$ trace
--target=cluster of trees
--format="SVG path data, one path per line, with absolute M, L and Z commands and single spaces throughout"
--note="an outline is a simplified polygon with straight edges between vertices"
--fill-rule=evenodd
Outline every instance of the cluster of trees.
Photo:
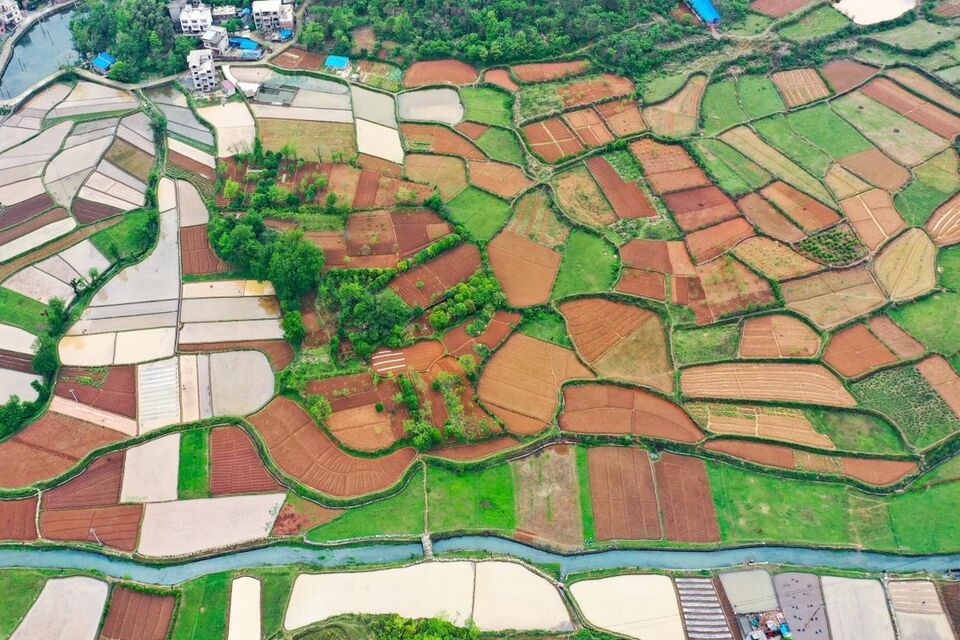
M 439 331 L 451 326 L 472 315 L 477 314 L 487 318 L 491 317 L 496 309 L 504 305 L 506 301 L 498 280 L 491 272 L 484 270 L 472 275 L 468 280 L 457 285 L 447 292 L 443 301 L 436 305 L 432 310 L 429 316 L 429 321 L 435 330 Z
M 177 38 L 165 3 L 158 0 L 79 0 L 70 26 L 76 48 L 82 54 L 95 55 L 102 51 L 108 51 L 118 59 L 110 70 L 109 78 L 124 82 L 138 82 L 145 76 L 154 74 L 165 75 L 174 74 L 186 68 L 186 54 L 197 45 L 196 39 L 188 37 Z

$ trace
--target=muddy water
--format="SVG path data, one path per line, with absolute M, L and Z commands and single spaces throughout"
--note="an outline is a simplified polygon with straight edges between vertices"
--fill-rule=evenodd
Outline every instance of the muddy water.
M 9 99 L 21 93 L 38 81 L 58 70 L 61 65 L 76 63 L 80 55 L 75 51 L 69 25 L 74 11 L 68 10 L 45 17 L 38 23 L 30 27 L 15 44 L 10 61 L 0 78 L 0 99 Z

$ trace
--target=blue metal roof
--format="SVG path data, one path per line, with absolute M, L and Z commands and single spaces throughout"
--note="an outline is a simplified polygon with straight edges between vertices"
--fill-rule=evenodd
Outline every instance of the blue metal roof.
M 116 62 L 116 58 L 106 52 L 102 52 L 93 60 L 92 64 L 99 69 L 106 70 Z
M 331 55 L 326 58 L 325 62 L 325 66 L 337 69 L 346 69 L 349 65 L 349 61 L 348 57 Z
M 719 22 L 721 17 L 719 13 L 710 0 L 686 0 L 694 12 L 706 23 L 712 23 Z

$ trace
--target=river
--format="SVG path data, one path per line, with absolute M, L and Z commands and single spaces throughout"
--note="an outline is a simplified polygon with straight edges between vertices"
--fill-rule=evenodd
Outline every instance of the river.
M 75 62 L 80 58 L 74 47 L 69 25 L 74 11 L 68 9 L 45 17 L 27 30 L 14 45 L 12 56 L 0 79 L 0 99 L 9 99 L 18 95 L 40 80 L 58 70 L 61 65 Z

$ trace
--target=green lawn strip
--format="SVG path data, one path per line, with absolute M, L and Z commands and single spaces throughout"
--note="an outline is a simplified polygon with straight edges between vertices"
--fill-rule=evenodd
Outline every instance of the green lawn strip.
M 204 498 L 210 496 L 209 483 L 209 431 L 205 429 L 195 429 L 182 432 L 180 436 L 180 456 L 178 482 L 178 494 L 181 499 Z
M 0 637 L 7 638 L 11 636 L 23 617 L 28 611 L 40 593 L 49 573 L 31 569 L 12 568 L 0 570 Z
M 587 449 L 584 447 L 576 447 L 578 480 L 580 495 L 580 502 L 585 542 L 595 542 L 596 536 L 594 518 L 592 510 L 592 505 L 589 480 L 589 472 L 587 456 Z
M 562 258 L 552 296 L 556 299 L 576 293 L 608 291 L 616 281 L 619 259 L 619 255 L 615 247 L 601 237 L 579 229 L 573 229 L 570 234 L 564 247 Z
M 828 6 L 824 6 L 805 15 L 798 20 L 778 30 L 780 37 L 797 42 L 804 42 L 830 35 L 851 24 L 850 20 L 840 12 Z
M 850 385 L 850 390 L 862 405 L 880 412 L 896 424 L 909 442 L 918 448 L 923 449 L 960 430 L 960 420 L 913 366 L 908 365 L 881 371 Z
M 832 163 L 832 159 L 794 131 L 785 117 L 779 114 L 752 123 L 759 135 L 767 142 L 800 166 L 816 176 L 824 176 Z
M 149 219 L 150 213 L 146 210 L 137 210 L 124 215 L 123 220 L 116 224 L 91 235 L 89 239 L 99 251 L 109 258 L 113 258 L 117 256 L 129 256 L 139 253 L 142 249 L 143 229 Z
M 47 307 L 42 303 L 6 288 L 0 288 L 0 322 L 16 326 L 34 334 L 40 332 L 46 325 L 46 319 L 44 315 Z
M 524 155 L 517 137 L 512 131 L 495 127 L 490 127 L 475 141 L 482 151 L 495 160 L 514 163 L 522 166 L 525 162 Z
M 890 502 L 890 519 L 898 542 L 904 551 L 915 553 L 936 553 L 948 551 L 956 551 L 960 537 L 960 519 L 953 517 L 944 517 L 960 500 L 960 484 L 955 482 L 922 489 L 915 489 L 896 496 Z
M 960 324 L 957 320 L 960 315 L 960 293 L 947 292 L 935 294 L 916 302 L 890 310 L 890 315 L 892 319 L 914 337 L 930 349 L 949 357 L 957 353 L 960 348 Z M 956 275 L 949 275 L 950 280 L 956 279 Z
M 786 117 L 788 124 L 795 133 L 804 137 L 821 150 L 833 158 L 838 159 L 874 148 L 873 144 L 854 127 L 838 115 L 826 105 L 822 104 L 810 108 L 789 113 Z
M 938 258 L 939 281 L 942 286 L 949 289 L 960 290 L 960 245 L 955 245 L 940 250 Z
M 406 535 L 418 538 L 424 531 L 424 495 L 422 483 L 422 472 L 418 472 L 411 477 L 403 491 L 394 496 L 365 505 L 345 510 L 342 515 L 330 522 L 316 527 L 307 533 L 306 539 L 313 542 L 325 542 L 385 534 Z
M 838 449 L 846 451 L 885 454 L 902 454 L 908 451 L 895 428 L 883 420 L 872 415 L 849 411 L 842 411 L 819 408 L 808 408 L 803 411 L 817 432 L 828 436 Z
M 465 119 L 486 124 L 510 127 L 512 123 L 512 96 L 508 95 L 501 91 L 483 87 L 461 87 L 460 94 L 465 110 Z
M 760 118 L 784 110 L 785 106 L 773 82 L 765 76 L 743 76 L 738 84 L 738 92 L 740 105 L 750 118 Z
M 497 197 L 469 185 L 447 204 L 450 212 L 450 216 L 454 222 L 463 226 L 472 238 L 480 242 L 487 242 L 492 238 L 507 219 L 511 212 L 509 204 Z
M 663 101 L 672 96 L 685 85 L 689 77 L 679 73 L 677 74 L 667 74 L 653 77 L 645 83 L 642 89 L 642 99 L 645 104 L 652 104 Z
M 749 119 L 747 113 L 742 109 L 738 100 L 736 82 L 731 79 L 710 84 L 705 92 L 701 108 L 704 134 L 709 136 L 720 132 L 738 123 L 743 122 Z
M 518 328 L 520 333 L 567 348 L 572 348 L 572 343 L 566 332 L 565 322 L 560 314 L 549 308 L 541 308 L 532 313 L 526 313 Z
M 227 616 L 231 573 L 224 572 L 204 576 L 185 583 L 181 588 L 181 596 L 175 625 L 170 640 L 192 640 L 196 638 L 226 638 Z
M 767 184 L 772 178 L 768 172 L 722 141 L 714 139 L 697 140 L 693 143 L 694 149 L 699 155 L 707 172 L 722 189 L 735 197 L 754 191 Z
M 299 572 L 296 567 L 260 569 L 256 571 L 261 581 L 261 606 L 262 618 L 261 623 L 263 637 L 269 638 L 279 637 L 283 629 L 283 620 L 287 605 L 294 581 Z
M 431 467 L 428 471 L 427 491 L 429 503 L 429 522 L 431 531 L 436 532 L 467 530 L 493 530 L 512 533 L 516 526 L 513 478 L 509 464 L 502 464 L 482 470 L 460 473 L 437 467 Z
M 684 329 L 674 331 L 672 336 L 673 352 L 678 364 L 683 365 L 732 359 L 736 356 L 739 340 L 740 329 L 737 323 L 724 324 L 695 329 Z
M 923 225 L 936 209 L 949 198 L 952 194 L 942 192 L 914 178 L 900 191 L 894 197 L 894 206 L 908 224 L 918 226 Z

